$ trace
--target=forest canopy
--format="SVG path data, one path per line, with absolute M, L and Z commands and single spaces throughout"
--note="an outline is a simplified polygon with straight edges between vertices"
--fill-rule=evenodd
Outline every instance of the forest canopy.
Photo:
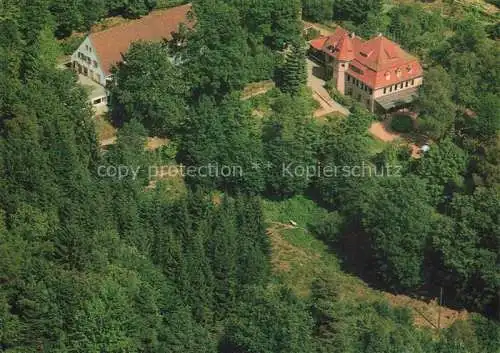
M 77 31 L 86 31 L 101 18 L 115 15 L 136 18 L 160 6 L 177 5 L 173 2 L 141 0 L 81 0 L 69 2 L 50 0 L 15 0 L 0 2 L 0 300 L 0 353 L 126 352 L 295 353 L 348 352 L 497 353 L 500 346 L 500 218 L 499 130 L 500 126 L 499 49 L 486 24 L 471 15 L 458 20 L 438 16 L 417 5 L 394 4 L 388 9 L 381 1 L 319 0 L 201 0 L 193 2 L 196 27 L 178 35 L 184 44 L 135 42 L 114 69 L 115 84 L 111 87 L 110 118 L 119 124 L 115 143 L 105 149 L 100 145 L 95 116 L 75 73 L 56 67 L 62 49 L 57 39 Z M 383 31 L 422 58 L 426 67 L 424 86 L 414 109 L 419 112 L 418 133 L 433 141 L 430 152 L 416 160 L 405 146 L 389 144 L 377 149 L 367 129 L 379 118 L 354 104 L 348 117 L 314 118 L 315 103 L 307 86 L 306 46 L 299 13 L 317 22 L 344 21 L 363 32 Z M 391 305 L 382 296 L 368 301 L 341 290 L 340 276 L 318 276 L 312 271 L 307 293 L 299 293 L 277 270 L 270 230 L 276 223 L 292 232 L 302 231 L 306 243 L 316 236 L 338 262 L 338 269 L 359 277 L 380 290 L 412 297 L 442 298 L 445 304 L 471 312 L 468 318 L 447 327 L 417 327 L 411 309 Z M 147 172 L 151 165 L 201 167 L 209 164 L 239 166 L 246 172 L 236 175 L 191 175 L 181 179 L 151 180 Z M 366 177 L 284 174 L 282 164 L 295 168 L 307 166 L 365 166 L 370 172 L 381 166 L 398 165 L 398 174 Z M 246 99 L 242 92 L 249 83 L 273 80 L 275 87 L 262 96 Z M 102 177 L 100 169 L 132 165 L 138 171 L 135 178 Z M 302 200 L 295 212 L 276 219 L 274 209 L 295 198 Z M 144 148 L 152 135 L 167 139 L 169 144 L 155 150 Z M 311 222 L 293 220 L 314 213 Z

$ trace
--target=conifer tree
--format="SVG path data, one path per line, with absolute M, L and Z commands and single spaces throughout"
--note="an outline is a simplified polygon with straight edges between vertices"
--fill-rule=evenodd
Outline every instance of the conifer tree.
M 305 84 L 307 80 L 307 75 L 305 57 L 305 51 L 302 42 L 297 43 L 293 43 L 287 50 L 285 61 L 281 74 L 278 81 L 278 85 L 282 91 L 294 95 L 298 94 L 301 89 Z
M 237 286 L 237 260 L 238 236 L 233 208 L 235 204 L 226 197 L 216 213 L 213 222 L 214 230 L 208 242 L 212 268 L 215 282 L 214 295 L 214 301 L 216 304 L 216 313 L 220 318 L 224 317 L 225 313 L 233 308 L 235 301 Z
M 238 240 L 238 278 L 240 286 L 263 283 L 267 280 L 269 269 L 270 243 L 265 228 L 260 201 L 255 197 L 247 197 L 241 196 L 236 198 L 236 205 L 237 223 L 240 236 Z

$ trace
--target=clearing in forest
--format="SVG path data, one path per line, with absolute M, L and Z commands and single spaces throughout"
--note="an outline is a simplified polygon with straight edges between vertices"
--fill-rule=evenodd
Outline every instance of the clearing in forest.
M 310 286 L 316 278 L 322 277 L 334 282 L 339 291 L 340 300 L 373 302 L 385 299 L 393 306 L 410 308 L 413 313 L 415 325 L 435 329 L 438 325 L 438 316 L 441 315 L 440 328 L 447 328 L 457 320 L 467 320 L 468 312 L 455 310 L 437 304 L 436 300 L 422 300 L 403 295 L 396 295 L 386 292 L 373 289 L 360 279 L 342 271 L 339 260 L 328 248 L 323 242 L 315 238 L 307 229 L 308 225 L 316 218 L 325 215 L 326 211 L 317 206 L 314 202 L 303 197 L 296 197 L 290 200 L 280 202 L 268 201 L 264 203 L 265 214 L 268 225 L 267 232 L 271 241 L 272 249 L 272 263 L 274 273 L 286 282 L 298 296 L 307 297 L 310 293 Z M 292 225 L 291 221 L 297 225 Z

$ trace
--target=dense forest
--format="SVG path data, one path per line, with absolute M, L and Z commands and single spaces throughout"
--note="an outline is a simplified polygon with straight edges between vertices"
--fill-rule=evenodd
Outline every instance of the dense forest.
M 305 353 L 335 352 L 498 353 L 500 348 L 500 144 L 500 49 L 489 25 L 473 14 L 447 18 L 425 10 L 420 4 L 387 7 L 379 0 L 202 0 L 192 2 L 196 26 L 175 36 L 177 43 L 135 43 L 114 70 L 116 82 L 111 88 L 110 118 L 119 125 L 117 141 L 104 152 L 99 145 L 91 107 L 73 72 L 55 67 L 62 50 L 56 39 L 87 29 L 96 21 L 110 15 L 138 17 L 159 6 L 161 1 L 137 0 L 0 0 L 0 261 L 0 353 L 122 352 Z M 373 154 L 368 128 L 378 117 L 353 104 L 350 117 L 320 122 L 313 118 L 314 102 L 306 85 L 305 45 L 300 13 L 310 20 L 324 22 L 338 21 L 365 36 L 382 31 L 423 60 L 426 70 L 424 86 L 415 108 L 419 113 L 418 131 L 434 141 L 430 152 L 420 159 L 413 159 L 405 146 L 391 145 Z M 392 306 L 383 300 L 368 302 L 349 300 L 334 278 L 314 277 L 307 296 L 299 296 L 273 270 L 265 204 L 300 196 L 313 200 L 326 214 L 304 226 L 341 258 L 346 269 L 379 288 L 396 293 L 434 297 L 442 290 L 446 304 L 476 313 L 439 331 L 416 327 L 410 310 Z M 182 187 L 173 188 L 165 181 L 151 185 L 148 165 L 200 167 L 208 165 L 239 166 L 243 173 L 185 176 Z M 383 167 L 389 165 L 401 166 L 399 175 L 357 177 L 282 172 L 282 164 L 297 167 L 325 165 Z M 277 86 L 262 98 L 242 100 L 242 91 L 248 83 L 272 79 Z M 136 178 L 103 177 L 99 172 L 103 166 L 134 166 L 139 172 Z M 170 144 L 153 152 L 144 148 L 148 136 L 168 137 Z M 262 99 L 266 100 L 266 114 L 259 118 L 253 112 Z

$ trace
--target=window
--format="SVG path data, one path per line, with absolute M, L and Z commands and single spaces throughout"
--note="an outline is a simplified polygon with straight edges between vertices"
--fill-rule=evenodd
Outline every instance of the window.
M 387 90 L 387 88 L 384 88 L 383 93 L 386 94 Z
M 409 81 L 406 81 L 405 86 L 406 87 L 410 86 L 409 85 Z
M 98 99 L 93 100 L 93 104 L 96 105 L 101 103 L 102 102 L 102 98 L 98 98 Z
M 347 76 L 347 82 L 350 82 L 350 76 L 349 75 L 345 75 Z
M 412 87 L 414 84 L 414 78 L 411 82 Z
M 359 74 L 363 74 L 363 71 L 357 67 L 351 64 L 350 67 L 353 71 Z
M 97 66 L 97 61 L 95 60 L 93 60 L 93 65 L 96 69 L 98 65 Z
M 390 86 L 390 88 L 389 92 L 392 92 L 393 90 L 393 86 Z
M 372 93 L 373 95 L 373 89 L 372 88 L 368 88 L 370 96 Z
M 341 67 L 345 67 L 345 64 L 343 63 L 342 62 Z
M 400 84 L 400 89 L 404 88 L 403 87 L 403 83 Z

